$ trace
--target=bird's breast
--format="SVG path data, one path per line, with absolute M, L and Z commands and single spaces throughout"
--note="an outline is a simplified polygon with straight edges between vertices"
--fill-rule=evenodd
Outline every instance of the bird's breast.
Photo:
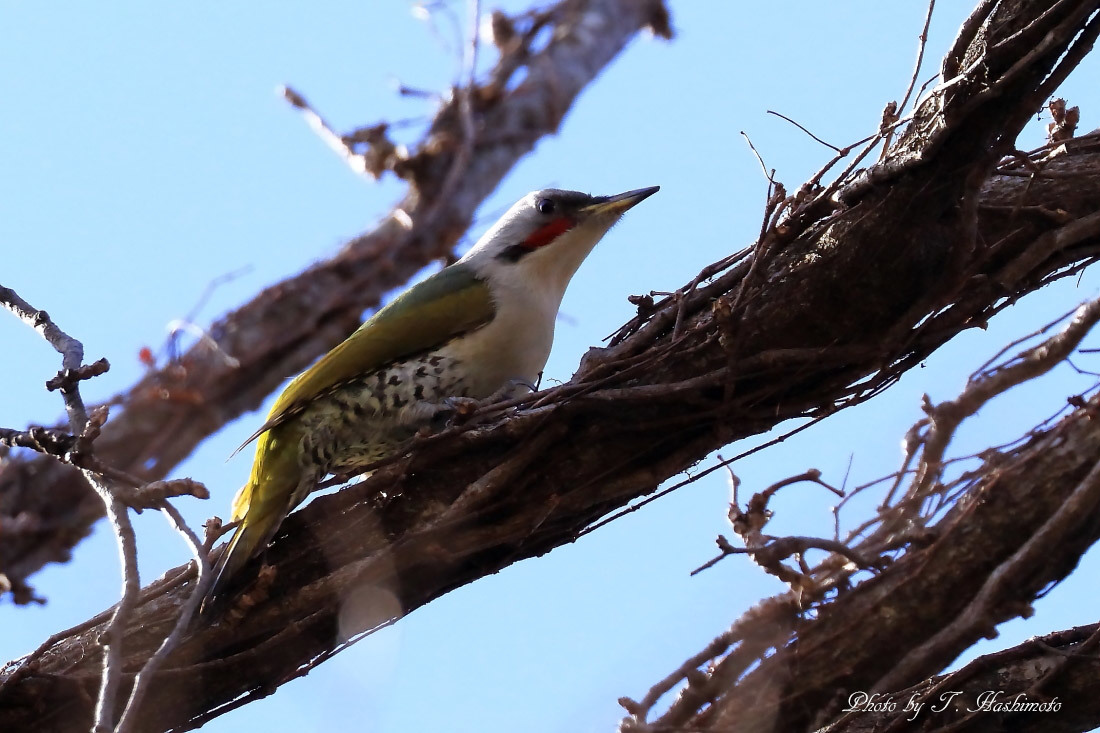
M 539 313 L 516 308 L 499 308 L 495 318 L 484 326 L 443 346 L 438 354 L 466 365 L 468 396 L 477 399 L 488 397 L 514 381 L 534 383 L 545 365 L 551 349 L 554 332 L 554 316 L 546 317 Z

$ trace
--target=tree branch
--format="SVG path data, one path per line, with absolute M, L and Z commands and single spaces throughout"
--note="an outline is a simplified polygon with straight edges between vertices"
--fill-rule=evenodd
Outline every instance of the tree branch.
M 870 700 L 857 693 L 844 702 L 851 711 L 823 729 L 821 733 L 892 733 L 903 730 L 914 733 L 955 733 L 996 729 L 1026 732 L 1075 733 L 1093 728 L 1100 717 L 1100 698 L 1094 694 L 1096 665 L 1100 662 L 1097 646 L 1100 641 L 1100 624 L 1090 624 L 1033 638 L 1013 648 L 980 657 L 954 673 L 929 679 L 916 686 L 877 697 L 879 703 L 897 703 L 894 711 L 873 712 L 868 704 Z M 1030 709 L 1015 706 L 1023 704 L 1042 706 Z

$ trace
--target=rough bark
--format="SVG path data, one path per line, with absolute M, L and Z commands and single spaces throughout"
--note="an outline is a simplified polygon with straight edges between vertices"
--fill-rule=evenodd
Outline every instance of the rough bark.
M 1094 729 L 1100 717 L 1100 696 L 1095 695 L 1095 667 L 1100 658 L 1097 652 L 1100 624 L 1092 624 L 1033 638 L 1015 647 L 979 658 L 957 672 L 928 680 L 920 685 L 878 698 L 884 704 L 894 703 L 896 708 L 871 710 L 847 715 L 824 729 L 822 733 L 883 733 L 891 729 L 919 733 L 1005 730 L 1025 732 L 1069 733 Z M 1049 703 L 1044 709 L 991 709 L 997 707 L 1039 702 Z M 851 707 L 859 708 L 859 698 L 853 698 Z M 910 701 L 924 702 L 919 710 Z
M 251 606 L 240 619 L 196 628 L 167 664 L 144 710 L 148 730 L 184 730 L 270 691 L 327 658 L 358 633 L 392 620 L 394 603 L 406 612 L 470 581 L 573 540 L 586 527 L 732 440 L 763 431 L 792 416 L 822 416 L 870 397 L 962 329 L 978 327 L 1015 298 L 1092 261 L 1100 244 L 1100 154 L 1081 143 L 1031 177 L 993 173 L 1021 127 L 1089 48 L 1099 29 L 1096 1 L 982 3 L 993 15 L 978 34 L 963 34 L 945 63 L 945 76 L 958 79 L 925 102 L 884 163 L 836 191 L 802 196 L 746 257 L 732 259 L 627 325 L 612 348 L 591 353 L 571 382 L 508 407 L 483 407 L 466 423 L 420 441 L 410 456 L 381 467 L 363 483 L 315 501 L 288 519 L 265 557 L 272 568 L 246 596 Z M 781 646 L 782 658 L 746 677 L 741 686 L 716 676 L 712 706 L 690 725 L 729 730 L 747 707 L 760 710 L 759 729 L 800 730 L 830 711 L 836 689 L 875 684 L 907 648 L 918 648 L 956 614 L 967 599 L 950 597 L 934 580 L 973 590 L 1058 507 L 1096 462 L 1095 404 L 1088 404 L 1016 457 L 1021 462 L 988 474 L 999 490 L 981 486 L 945 520 L 941 533 L 835 603 L 817 618 L 759 630 L 758 647 Z M 11 672 L 0 692 L 0 728 L 30 726 L 43 731 L 80 730 L 86 723 L 98 669 L 95 626 L 55 642 L 37 663 Z M 1067 574 L 1098 530 L 1090 512 L 1019 585 L 1008 588 L 989 624 L 1022 611 L 1044 583 Z M 135 670 L 166 633 L 191 582 L 181 568 L 175 582 L 149 592 L 132 623 L 127 667 Z M 913 666 L 915 678 L 933 673 L 974 638 L 964 635 Z M 849 657 L 837 650 L 854 621 L 880 641 Z M 1081 447 L 1053 465 L 1042 463 L 1058 444 Z M 937 575 L 915 584 L 913 567 Z
M 342 340 L 359 325 L 361 314 L 428 264 L 448 257 L 481 203 L 509 171 L 544 136 L 553 134 L 580 93 L 643 27 L 668 37 L 668 18 L 661 0 L 568 0 L 532 16 L 537 28 L 519 22 L 517 39 L 502 50 L 501 58 L 482 85 L 461 91 L 441 107 L 413 157 L 390 165 L 410 183 L 407 195 L 378 227 L 351 240 L 336 256 L 260 293 L 254 300 L 215 323 L 208 332 L 223 354 L 200 342 L 175 362 L 150 373 L 131 389 L 109 401 L 117 406 L 96 446 L 102 461 L 148 481 L 163 478 L 204 439 L 241 414 L 258 408 L 265 396 Z M 5 576 L 18 603 L 32 597 L 26 579 L 48 562 L 63 562 L 103 513 L 102 504 L 77 472 L 46 457 L 7 458 L 0 465 L 0 580 Z M 469 94 L 474 137 L 467 140 L 460 100 Z M 538 29 L 554 38 L 543 49 L 532 49 Z M 518 85 L 512 77 L 522 70 L 527 75 Z M 240 364 L 229 365 L 225 353 Z

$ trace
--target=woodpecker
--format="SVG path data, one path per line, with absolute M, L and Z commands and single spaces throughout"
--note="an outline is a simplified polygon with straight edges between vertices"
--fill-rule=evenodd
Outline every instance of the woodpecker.
M 416 284 L 379 311 L 309 369 L 291 381 L 277 399 L 265 423 L 245 442 L 258 441 L 250 477 L 234 499 L 231 520 L 240 522 L 215 567 L 217 577 L 203 604 L 204 612 L 222 598 L 244 565 L 265 548 L 284 519 L 315 487 L 326 474 L 348 472 L 393 454 L 432 418 L 448 410 L 454 398 L 484 399 L 528 389 L 542 371 L 551 349 L 557 313 L 569 281 L 596 244 L 627 210 L 659 190 L 656 186 L 605 197 L 553 188 L 530 193 L 513 205 L 460 260 Z

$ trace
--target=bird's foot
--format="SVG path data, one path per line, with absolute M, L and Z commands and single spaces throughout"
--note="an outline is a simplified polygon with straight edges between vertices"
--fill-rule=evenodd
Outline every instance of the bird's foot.
M 507 384 L 492 395 L 485 401 L 492 402 L 499 400 L 516 398 L 538 390 L 538 385 L 522 378 L 510 379 Z
M 437 403 L 430 403 L 431 413 L 430 418 L 423 422 L 419 434 L 423 436 L 438 432 L 452 426 L 466 422 L 482 402 L 472 398 L 458 396 L 448 397 Z
M 456 417 L 461 422 L 470 417 L 483 402 L 473 398 L 456 396 L 444 399 L 443 404 L 443 410 L 448 414 L 451 421 L 455 421 Z
M 454 425 L 465 423 L 480 407 L 502 401 L 516 398 L 537 390 L 537 386 L 528 381 L 519 378 L 510 380 L 502 387 L 484 399 L 478 399 L 461 396 L 455 396 L 449 397 L 434 405 L 435 411 L 430 420 L 431 427 L 437 430 Z

